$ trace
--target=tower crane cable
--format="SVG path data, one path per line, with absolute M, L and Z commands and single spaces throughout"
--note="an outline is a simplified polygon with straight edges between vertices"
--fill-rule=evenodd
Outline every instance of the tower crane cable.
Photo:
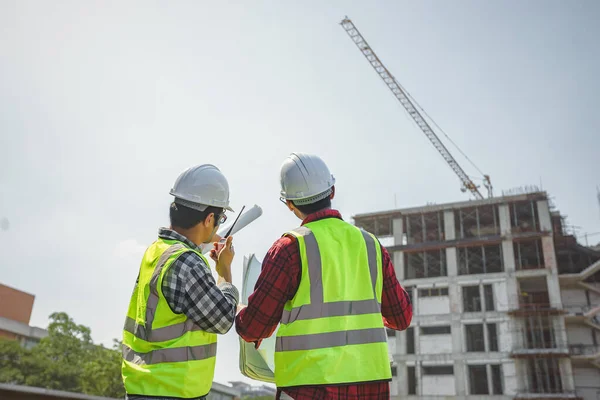
M 427 121 L 428 118 L 468 160 L 481 173 L 479 169 L 462 151 L 419 105 L 408 93 L 384 65 L 360 33 L 352 21 L 346 17 L 340 24 L 373 68 L 412 118 L 413 120 L 434 146 L 461 181 L 463 191 L 470 191 L 476 199 L 484 199 L 479 191 L 477 186 L 464 171 L 431 127 Z M 482 173 L 484 180 L 484 185 L 488 191 L 489 196 L 492 197 L 492 186 L 489 176 Z M 427 119 L 422 116 L 419 110 L 423 111 Z
M 403 87 L 399 84 L 413 103 L 429 120 L 448 140 L 465 158 L 482 176 L 485 175 L 481 170 L 462 150 L 446 133 L 435 121 L 420 105 L 410 93 Z M 482 179 L 484 178 L 479 178 Z

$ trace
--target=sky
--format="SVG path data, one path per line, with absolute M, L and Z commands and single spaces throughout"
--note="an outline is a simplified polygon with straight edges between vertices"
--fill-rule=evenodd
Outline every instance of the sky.
M 229 179 L 233 209 L 259 204 L 264 216 L 235 236 L 234 284 L 240 286 L 243 254 L 256 253 L 260 259 L 280 235 L 300 223 L 279 201 L 279 168 L 288 153 L 299 151 L 318 154 L 327 162 L 337 181 L 335 205 L 348 221 L 354 214 L 468 199 L 452 171 L 411 120 L 339 25 L 344 15 L 350 17 L 391 72 L 462 150 L 492 179 L 496 192 L 526 185 L 541 185 L 570 223 L 589 233 L 600 232 L 600 210 L 595 190 L 600 183 L 600 100 L 600 45 L 600 3 L 595 1 L 379 1 L 211 2 L 181 1 L 56 1 L 0 0 L 0 254 L 0 282 L 36 295 L 31 325 L 46 327 L 50 313 L 63 310 L 79 323 L 90 327 L 95 341 L 109 346 L 120 333 L 143 250 L 156 238 L 158 227 L 168 225 L 169 190 L 180 172 L 195 164 L 214 163 Z M 237 336 L 234 329 L 220 339 L 215 381 L 239 380 Z M 448 146 L 469 175 L 478 173 L 452 146 Z M 589 237 L 590 242 L 600 242 L 600 235 Z

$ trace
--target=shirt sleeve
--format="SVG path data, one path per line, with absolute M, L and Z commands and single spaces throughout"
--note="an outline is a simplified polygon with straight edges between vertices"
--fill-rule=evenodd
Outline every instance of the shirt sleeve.
M 173 312 L 180 314 L 184 314 L 204 331 L 219 334 L 225 334 L 230 330 L 233 324 L 239 297 L 238 290 L 231 283 L 222 283 L 217 286 L 208 266 L 199 255 L 191 251 L 182 254 L 172 264 L 166 274 L 162 284 L 163 293 Z
M 285 236 L 275 242 L 264 258 L 261 271 L 253 292 L 249 297 L 247 306 L 236 316 L 236 331 L 246 342 L 254 342 L 258 348 L 262 339 L 270 337 L 277 327 L 281 319 L 285 303 L 294 296 L 298 288 L 301 273 L 299 252 L 296 240 Z
M 381 310 L 385 326 L 395 330 L 404 330 L 408 328 L 412 320 L 412 306 L 410 298 L 407 292 L 400 284 L 396 276 L 393 264 L 389 252 L 381 245 L 383 272 L 383 289 Z

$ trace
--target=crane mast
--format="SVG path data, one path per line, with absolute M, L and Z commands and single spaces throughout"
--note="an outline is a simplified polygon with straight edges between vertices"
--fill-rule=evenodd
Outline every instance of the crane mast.
M 461 190 L 466 191 L 470 191 L 476 199 L 482 199 L 484 198 L 476 185 L 460 166 L 419 111 L 415 104 L 416 104 L 384 65 L 360 33 L 352 21 L 346 17 L 340 24 L 380 77 L 426 136 L 459 178 L 463 186 Z M 484 175 L 484 185 L 488 191 L 489 196 L 492 197 L 492 187 L 490 179 L 488 175 Z

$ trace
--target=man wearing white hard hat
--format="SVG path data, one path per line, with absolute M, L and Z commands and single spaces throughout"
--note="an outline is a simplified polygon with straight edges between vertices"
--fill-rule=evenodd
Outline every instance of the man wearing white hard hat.
M 206 164 L 189 168 L 178 177 L 170 193 L 175 198 L 170 207 L 170 228 L 160 228 L 157 240 L 144 253 L 124 325 L 122 376 L 128 399 L 204 399 L 210 390 L 213 381 L 217 346 L 217 334 L 226 334 L 233 324 L 239 297 L 238 290 L 232 285 L 231 265 L 234 255 L 231 236 L 222 246 L 215 243 L 210 255 L 215 262 L 219 280 L 215 283 L 206 258 L 202 255 L 201 246 L 221 239 L 215 233 L 218 226 L 226 220 L 225 211 L 233 211 L 229 205 L 229 184 L 217 166 Z
M 303 221 L 300 227 L 285 233 L 270 249 L 264 259 L 261 274 L 246 307 L 236 316 L 236 330 L 243 339 L 259 346 L 261 340 L 270 336 L 280 323 L 277 333 L 275 355 L 275 379 L 278 390 L 277 399 L 284 393 L 295 400 L 312 399 L 385 399 L 390 397 L 389 382 L 392 378 L 388 352 L 386 327 L 396 330 L 405 330 L 412 320 L 412 308 L 409 296 L 397 281 L 390 255 L 373 235 L 343 221 L 339 212 L 331 208 L 331 201 L 335 195 L 335 180 L 324 161 L 315 155 L 293 152 L 281 166 L 281 200 L 292 213 Z

